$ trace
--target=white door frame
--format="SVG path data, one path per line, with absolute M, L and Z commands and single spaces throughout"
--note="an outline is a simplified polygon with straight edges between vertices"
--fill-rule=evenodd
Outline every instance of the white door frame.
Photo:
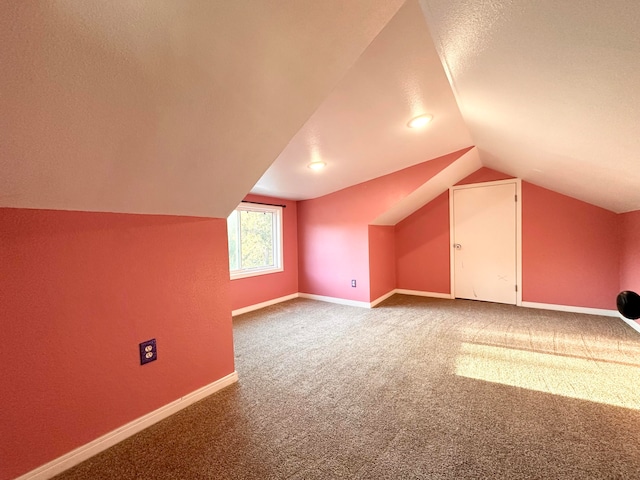
M 453 191 L 468 188 L 509 184 L 515 184 L 517 197 L 516 208 L 516 281 L 517 285 L 516 298 L 516 306 L 522 306 L 522 196 L 521 179 L 517 178 L 510 179 L 469 184 L 453 186 L 449 188 L 449 213 L 450 235 L 450 276 L 451 284 L 450 286 L 451 298 L 455 298 L 455 265 L 453 240 L 455 237 L 454 225 L 453 196 Z

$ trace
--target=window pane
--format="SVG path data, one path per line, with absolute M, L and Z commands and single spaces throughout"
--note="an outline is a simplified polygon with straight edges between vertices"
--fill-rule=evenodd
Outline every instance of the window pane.
M 274 246 L 273 237 L 273 213 L 266 212 L 240 211 L 241 233 L 241 269 L 274 266 L 274 259 L 273 250 Z
M 227 220 L 228 237 L 229 255 L 229 262 L 230 270 L 236 270 L 240 268 L 239 261 L 239 254 L 238 250 L 239 246 L 238 237 L 238 211 L 233 211 Z
M 259 206 L 242 203 L 227 219 L 229 252 L 229 260 L 231 279 L 235 279 L 281 271 L 283 271 L 282 246 L 282 207 L 276 206 Z

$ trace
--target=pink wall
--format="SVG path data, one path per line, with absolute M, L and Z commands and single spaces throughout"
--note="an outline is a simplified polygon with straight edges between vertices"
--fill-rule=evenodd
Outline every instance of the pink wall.
M 615 301 L 619 288 L 619 236 L 617 214 L 523 181 L 522 189 L 523 205 L 523 301 L 606 309 L 616 309 Z
M 631 290 L 640 293 L 640 210 L 638 211 L 630 212 L 619 215 L 621 238 L 620 267 L 620 283 L 619 290 Z
M 302 202 L 299 202 L 299 228 L 298 232 L 299 246 L 299 292 L 367 302 L 370 297 L 368 262 L 368 230 L 367 225 L 352 224 L 345 221 L 339 224 L 332 223 L 331 211 L 314 210 L 309 212 Z M 357 281 L 357 288 L 350 287 L 352 278 Z
M 178 217 L 16 209 L 0 209 L 0 290 L 2 298 L 0 365 L 5 389 L 0 396 L 0 460 L 0 479 L 14 478 L 93 440 L 106 433 L 233 372 L 234 366 L 229 294 L 228 261 L 225 220 Z M 156 337 L 159 359 L 145 366 L 139 366 L 138 343 Z
M 297 227 L 297 202 L 295 201 L 255 195 L 248 195 L 244 200 L 283 205 L 287 205 L 283 210 L 283 227 L 284 271 L 271 274 L 232 280 L 231 285 L 231 308 L 235 310 L 292 294 L 298 293 L 298 250 Z
M 466 149 L 353 186 L 319 198 L 298 202 L 299 280 L 300 292 L 366 302 L 370 302 L 368 224 L 378 216 L 468 151 Z M 352 278 L 357 280 L 357 288 L 350 288 Z
M 396 285 L 395 239 L 395 230 L 393 226 L 387 226 L 369 225 L 369 264 L 370 286 L 370 301 L 373 301 L 395 289 Z
M 514 177 L 492 169 L 486 167 L 482 167 L 476 171 L 455 184 L 458 185 L 467 185 L 475 183 L 482 183 L 486 182 L 510 179 Z
M 397 288 L 427 292 L 449 294 L 451 290 L 450 285 L 450 256 L 449 199 L 448 192 L 443 192 L 441 195 L 396 225 Z M 456 184 L 462 185 L 507 179 L 513 177 L 488 168 L 482 167 Z
M 397 288 L 447 294 L 450 294 L 449 197 L 447 190 L 429 203 L 396 225 L 395 229 L 396 247 Z
M 640 269 L 619 269 L 618 262 L 620 252 L 619 217 L 614 213 L 557 193 L 523 182 L 523 301 L 615 310 L 615 298 L 622 284 L 640 286 Z M 448 197 L 445 193 L 397 225 L 396 230 L 397 288 L 442 293 L 450 293 L 449 238 L 449 212 Z M 640 250 L 634 241 L 640 232 L 640 217 L 634 213 L 624 215 L 623 247 L 622 254 L 627 264 L 640 266 Z M 458 183 L 467 184 L 513 178 L 487 168 L 481 168 Z

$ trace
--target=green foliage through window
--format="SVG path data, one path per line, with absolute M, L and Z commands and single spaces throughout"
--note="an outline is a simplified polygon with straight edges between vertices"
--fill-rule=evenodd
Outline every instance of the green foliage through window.
M 282 212 L 280 207 L 262 206 L 242 203 L 227 219 L 229 251 L 229 263 L 232 278 L 272 272 L 282 270 L 281 219 Z

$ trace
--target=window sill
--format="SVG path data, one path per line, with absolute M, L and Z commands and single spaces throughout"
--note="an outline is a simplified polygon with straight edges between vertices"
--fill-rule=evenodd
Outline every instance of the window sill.
M 243 271 L 235 273 L 231 273 L 230 278 L 231 280 L 235 280 L 239 279 L 252 277 L 265 275 L 282 272 L 284 271 L 284 268 L 270 268 L 268 269 L 263 269 L 248 271 Z

